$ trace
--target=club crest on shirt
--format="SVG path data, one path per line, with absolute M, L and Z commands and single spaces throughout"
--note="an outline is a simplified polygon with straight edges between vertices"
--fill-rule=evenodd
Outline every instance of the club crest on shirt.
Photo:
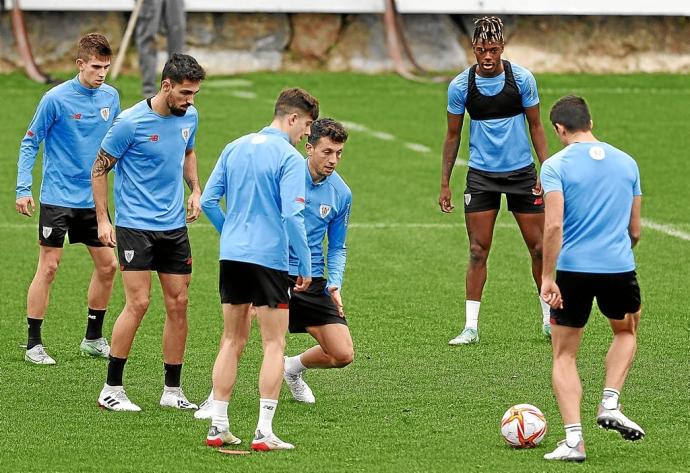
M 42 234 L 44 238 L 48 238 L 51 235 L 53 227 L 49 227 L 43 226 L 42 229 Z
M 124 253 L 125 260 L 129 263 L 130 262 L 131 262 L 134 256 L 134 250 L 125 250 Z
M 110 113 L 110 109 L 109 107 L 105 107 L 100 109 L 100 114 L 103 120 L 106 121 L 108 120 Z
M 469 205 L 471 201 L 471 194 L 466 193 L 465 195 L 464 193 L 464 199 L 465 205 Z
M 331 209 L 331 206 L 325 204 L 321 204 L 319 209 L 320 215 L 320 216 L 322 219 L 326 217 L 329 213 Z
M 183 128 L 181 131 L 184 141 L 187 142 L 189 138 L 190 134 L 190 128 Z
M 597 160 L 603 160 L 605 157 L 605 153 L 604 149 L 598 146 L 592 146 L 589 151 L 589 155 L 592 159 Z

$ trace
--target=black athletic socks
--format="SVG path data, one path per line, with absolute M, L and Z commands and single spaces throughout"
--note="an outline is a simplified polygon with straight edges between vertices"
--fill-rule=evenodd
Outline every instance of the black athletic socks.
M 165 381 L 165 387 L 180 387 L 180 384 L 182 364 L 170 364 L 164 363 Z
M 37 345 L 42 344 L 41 333 L 41 326 L 43 322 L 43 319 L 40 319 L 27 317 L 28 331 L 27 351 Z
M 88 340 L 93 340 L 98 339 L 102 337 L 102 328 L 106 309 L 100 310 L 89 308 L 88 313 L 87 325 L 85 338 Z
M 110 386 L 123 386 L 123 374 L 125 363 L 127 362 L 127 358 L 118 358 L 111 355 L 110 354 L 108 367 L 106 384 Z

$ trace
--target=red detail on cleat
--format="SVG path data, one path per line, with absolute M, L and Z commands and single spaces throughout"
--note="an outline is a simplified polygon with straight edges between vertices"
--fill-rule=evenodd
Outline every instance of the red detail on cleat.
M 220 438 L 211 439 L 207 438 L 206 441 L 206 445 L 208 446 L 215 447 L 219 447 L 223 446 L 223 440 Z
M 252 442 L 251 446 L 252 450 L 259 451 L 270 451 L 271 449 L 267 444 L 263 442 L 257 443 Z
M 289 309 L 289 305 L 285 303 L 279 303 L 277 306 L 278 309 Z
M 27 136 L 32 137 L 36 136 L 35 135 L 33 131 L 32 130 L 28 130 L 27 132 Z

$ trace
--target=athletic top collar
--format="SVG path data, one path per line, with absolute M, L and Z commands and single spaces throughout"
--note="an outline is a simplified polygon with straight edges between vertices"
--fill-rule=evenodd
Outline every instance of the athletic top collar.
M 71 84 L 76 91 L 84 95 L 91 96 L 95 95 L 98 91 L 100 87 L 94 88 L 90 88 L 83 86 L 79 80 L 79 74 L 73 79 L 71 80 Z

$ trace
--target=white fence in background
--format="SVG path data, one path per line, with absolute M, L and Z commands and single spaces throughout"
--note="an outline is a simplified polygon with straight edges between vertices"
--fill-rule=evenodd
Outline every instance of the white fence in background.
M 500 14 L 569 15 L 649 15 L 690 16 L 690 0 L 635 0 L 477 0 L 398 0 L 397 5 L 400 13 L 436 13 L 471 14 L 494 13 Z M 385 0 L 242 0 L 185 0 L 186 10 L 192 12 L 283 12 L 360 13 L 380 13 L 384 11 Z M 32 11 L 127 11 L 132 9 L 135 0 L 105 0 L 86 2 L 82 0 L 19 0 L 22 9 Z M 6 0 L 6 7 L 11 7 L 14 0 Z

